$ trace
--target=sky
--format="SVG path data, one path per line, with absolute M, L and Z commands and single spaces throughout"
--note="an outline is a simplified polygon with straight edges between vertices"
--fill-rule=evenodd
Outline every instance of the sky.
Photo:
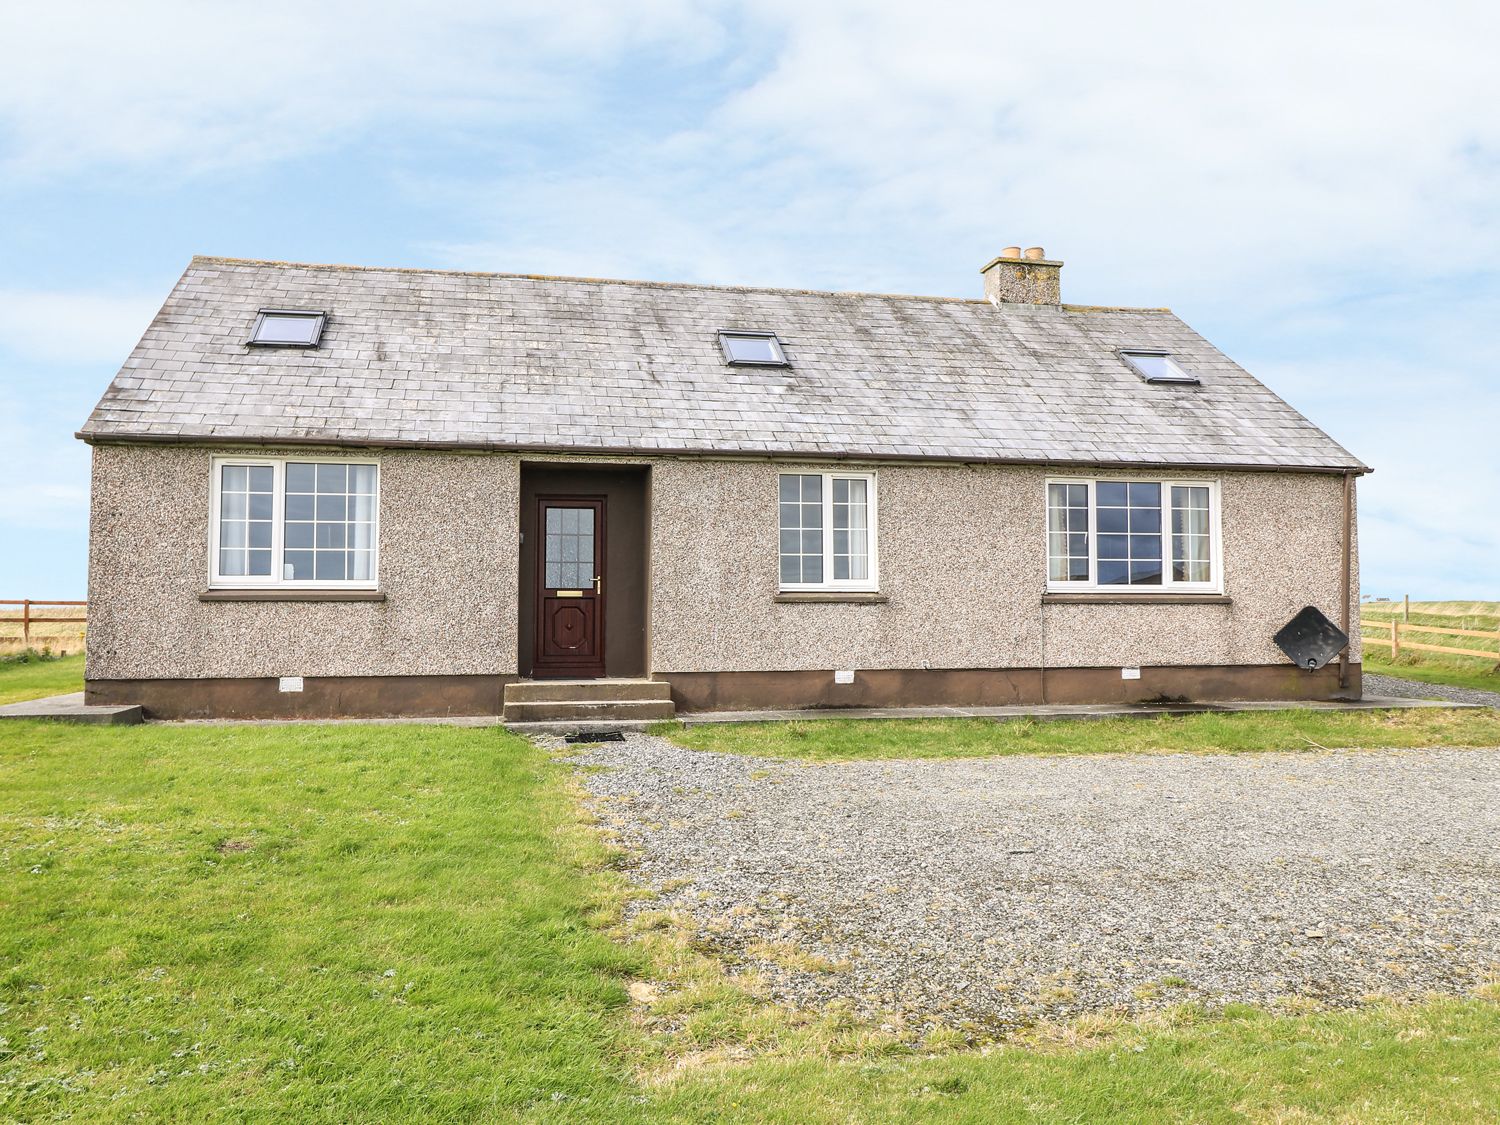
M 1400 598 L 1500 598 L 1500 65 L 1500 6 L 1484 3 L 1058 4 L 875 0 L 477 2 L 49 3 L 0 7 L 0 233 L 0 598 L 76 598 L 86 593 L 89 449 L 73 436 L 193 254 L 980 297 L 979 267 L 1008 245 L 1040 245 L 1060 259 L 1069 303 L 1167 306 L 1377 470 L 1359 484 L 1363 592 Z

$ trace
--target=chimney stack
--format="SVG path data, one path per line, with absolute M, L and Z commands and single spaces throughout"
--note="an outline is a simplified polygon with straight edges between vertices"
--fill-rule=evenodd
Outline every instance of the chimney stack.
M 1031 247 L 1024 250 L 1017 246 L 1010 246 L 982 269 L 985 297 L 993 303 L 1060 305 L 1060 272 L 1063 262 L 1048 260 L 1042 247 Z

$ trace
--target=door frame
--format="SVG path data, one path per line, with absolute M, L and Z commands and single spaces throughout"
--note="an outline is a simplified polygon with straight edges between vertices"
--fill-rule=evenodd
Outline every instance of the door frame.
M 606 525 L 607 521 L 607 497 L 601 494 L 541 493 L 535 497 L 533 563 L 534 626 L 531 676 L 537 679 L 597 679 L 606 677 L 605 652 L 605 614 L 608 582 Z M 546 584 L 546 512 L 549 506 L 592 507 L 595 512 L 594 548 L 594 569 L 597 585 L 596 590 L 584 592 L 583 597 L 592 598 L 596 658 L 586 663 L 558 663 L 543 658 L 544 628 L 549 588 Z

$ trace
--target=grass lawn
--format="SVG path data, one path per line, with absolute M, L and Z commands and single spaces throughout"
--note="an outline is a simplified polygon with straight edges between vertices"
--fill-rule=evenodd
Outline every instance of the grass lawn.
M 1359 747 L 1500 746 L 1500 711 L 1426 709 L 1399 711 L 1349 712 L 1286 711 L 1092 720 L 1014 720 L 1001 722 L 979 719 L 864 720 L 834 718 L 780 723 L 708 724 L 688 727 L 666 722 L 652 729 L 684 747 L 777 758 L 823 761 L 884 759 L 988 757 L 1031 753 L 1122 753 L 1300 750 Z
M 1500 693 L 1500 665 L 1488 661 L 1459 657 L 1436 658 L 1429 656 L 1414 657 L 1404 653 L 1394 664 L 1387 655 L 1381 655 L 1371 647 L 1366 647 L 1363 664 L 1365 671 L 1429 683 L 1477 689 Z
M 1389 636 L 1389 621 L 1403 619 L 1402 607 L 1397 603 L 1370 603 L 1363 606 L 1361 617 L 1365 627 L 1364 664 L 1365 670 L 1419 681 L 1500 692 L 1500 602 L 1412 602 L 1409 622 L 1413 625 L 1432 625 L 1491 633 L 1490 637 L 1451 637 L 1435 633 L 1403 634 L 1403 645 L 1410 641 L 1495 652 L 1493 659 L 1438 654 L 1404 648 L 1399 658 L 1392 662 L 1389 648 L 1379 642 Z
M 916 1050 L 839 1012 L 805 1017 L 757 1000 L 703 953 L 660 932 L 626 940 L 617 920 L 624 882 L 577 809 L 566 765 L 499 729 L 351 725 L 97 728 L 10 722 L 0 734 L 0 1119 L 359 1121 L 1088 1121 L 1475 1121 L 1500 1113 L 1500 1005 L 1487 998 L 1376 1005 L 1356 1012 L 1269 1013 L 1240 1008 L 1212 1017 L 1186 1009 L 1144 1024 L 1096 1018 L 980 1050 Z M 647 1011 L 627 1001 L 627 983 L 648 978 L 660 994 Z
M 21 662 L 14 659 L 0 659 L 0 705 L 48 696 L 83 691 L 84 656 L 79 654 L 58 659 Z

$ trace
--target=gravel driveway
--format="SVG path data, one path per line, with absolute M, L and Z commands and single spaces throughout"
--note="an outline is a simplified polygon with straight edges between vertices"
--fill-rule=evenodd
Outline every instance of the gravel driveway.
M 805 1006 L 845 998 L 867 1017 L 894 1013 L 909 1027 L 969 1021 L 994 1031 L 1032 1018 L 1108 1008 L 1138 1009 L 1188 1000 L 1261 1002 L 1294 994 L 1343 1005 L 1368 994 L 1470 991 L 1500 970 L 1500 750 L 1352 751 L 1226 755 L 1072 756 L 809 765 L 684 750 L 661 738 L 627 734 L 627 741 L 585 750 L 576 761 L 606 768 L 580 771 L 596 811 L 634 853 L 633 877 L 663 893 L 636 909 L 678 909 L 690 915 L 702 939 L 732 962 L 764 972 L 774 999 Z M 833 967 L 811 970 L 788 951 L 822 957 Z
M 1421 699 L 1441 699 L 1452 702 L 1500 708 L 1500 693 L 1449 685 L 1435 684 L 1366 672 L 1362 677 L 1363 691 L 1366 696 L 1376 696 Z

